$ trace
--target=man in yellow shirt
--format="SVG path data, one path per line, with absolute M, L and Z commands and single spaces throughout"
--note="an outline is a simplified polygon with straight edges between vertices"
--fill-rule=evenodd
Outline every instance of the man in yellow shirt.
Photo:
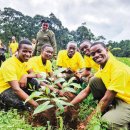
M 20 109 L 25 109 L 28 107 L 22 102 L 25 101 L 28 97 L 29 96 L 25 91 L 29 90 L 27 88 L 26 89 L 28 81 L 31 85 L 38 85 L 36 81 L 31 79 L 32 78 L 37 76 L 33 74 L 28 74 L 27 71 L 29 70 L 26 63 L 28 60 L 32 55 L 32 51 L 33 51 L 31 42 L 27 40 L 21 40 L 18 47 L 18 53 L 16 56 L 12 56 L 12 57 L 8 59 L 4 62 L 3 63 L 0 69 L 0 102 L 2 102 L 2 106 L 3 105 L 7 107 L 14 107 Z M 28 103 L 34 107 L 37 107 L 38 105 L 38 103 L 33 100 L 28 101 Z
M 100 42 L 95 42 L 97 43 L 92 44 L 90 48 L 90 54 L 95 62 L 99 64 L 100 66 L 100 70 L 96 73 L 94 77 L 90 79 L 89 84 L 84 90 L 79 93 L 75 99 L 73 99 L 71 103 L 74 105 L 80 102 L 87 97 L 90 93 L 90 91 L 93 95 L 95 100 L 96 99 L 99 101 L 98 106 L 101 110 L 101 112 L 105 112 L 105 111 L 109 105 L 109 104 L 113 103 L 114 99 L 116 101 L 115 106 L 113 109 L 107 111 L 102 117 L 103 119 L 108 121 L 110 124 L 110 129 L 118 130 L 127 126 L 130 121 L 130 67 L 129 67 L 123 63 L 122 63 L 116 59 L 111 55 L 109 55 L 108 51 L 104 43 Z M 86 124 L 86 122 L 89 122 L 95 113 L 96 111 L 95 109 L 90 116 L 87 119 L 81 127 L 84 128 Z
M 97 70 L 98 72 L 99 66 L 96 62 L 95 63 L 90 55 L 90 47 L 92 43 L 88 40 L 83 40 L 85 41 L 81 42 L 80 47 L 81 54 L 82 52 L 84 56 L 85 67 L 86 65 L 86 70 L 85 74 L 86 76 L 90 75 L 91 71 L 91 69 L 94 69 L 95 73 Z
M 77 71 L 82 69 L 86 67 L 85 66 L 83 58 L 79 52 L 77 52 L 77 44 L 73 41 L 72 41 L 68 43 L 67 46 L 67 50 L 62 50 L 58 53 L 57 62 L 58 63 L 56 63 L 58 67 L 67 68 L 66 73 L 76 73 Z
M 11 56 L 16 53 L 18 47 L 18 43 L 17 43 L 14 35 L 12 38 L 11 44 L 10 42 L 9 48 L 10 56 Z

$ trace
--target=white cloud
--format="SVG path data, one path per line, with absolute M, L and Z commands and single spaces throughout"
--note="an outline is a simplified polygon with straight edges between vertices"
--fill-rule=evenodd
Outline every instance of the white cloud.
M 61 20 L 62 24 L 70 30 L 74 30 L 84 22 L 87 22 L 86 26 L 91 29 L 94 34 L 97 35 L 101 35 L 105 36 L 108 40 L 115 40 L 130 39 L 130 25 L 129 27 L 130 21 L 130 1 L 128 0 L 77 0 L 0 0 L 1 5 L 0 6 L 1 10 L 5 7 L 10 7 L 15 9 L 21 12 L 26 15 L 33 16 L 37 14 L 39 14 L 45 16 L 49 16 L 50 13 L 53 12 L 57 18 Z

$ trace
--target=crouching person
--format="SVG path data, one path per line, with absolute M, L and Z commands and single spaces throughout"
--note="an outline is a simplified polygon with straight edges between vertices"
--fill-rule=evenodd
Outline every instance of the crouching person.
M 29 96 L 27 92 L 28 92 L 26 86 L 27 88 L 27 82 L 30 82 L 31 85 L 35 85 L 38 86 L 37 82 L 33 79 L 32 78 L 36 76 L 33 74 L 27 74 L 28 68 L 26 64 L 26 63 L 32 55 L 32 51 L 33 51 L 31 42 L 27 40 L 23 40 L 19 42 L 18 51 L 17 49 L 18 53 L 16 56 L 13 56 L 5 61 L 2 65 L 0 69 L 0 100 L 1 104 L 7 108 L 13 107 L 14 108 L 25 110 L 27 107 L 28 109 L 28 105 L 30 105 L 35 108 L 36 107 L 38 106 L 38 103 L 33 100 L 29 100 L 27 104 L 24 104 L 24 102 L 28 97 Z
M 95 42 L 97 43 L 92 44 L 90 48 L 90 54 L 92 57 L 94 61 L 100 65 L 100 70 L 96 73 L 94 77 L 90 79 L 89 84 L 86 88 L 77 95 L 77 97 L 70 102 L 74 105 L 80 102 L 87 97 L 90 93 L 90 92 L 93 94 L 94 98 L 98 100 L 99 101 L 98 106 L 99 107 L 100 107 L 102 113 L 104 113 L 102 117 L 104 120 L 108 121 L 110 125 L 109 129 L 112 130 L 120 130 L 121 128 L 125 128 L 130 122 L 130 67 L 129 67 L 123 63 L 122 63 L 115 58 L 111 55 L 109 55 L 108 51 L 104 43 L 100 42 Z M 94 110 L 91 115 L 87 118 L 86 122 L 89 122 L 93 116 L 95 114 L 96 110 Z M 112 105 L 114 100 L 116 101 L 115 106 L 107 111 L 106 110 L 111 103 Z M 82 128 L 84 127 L 83 125 Z

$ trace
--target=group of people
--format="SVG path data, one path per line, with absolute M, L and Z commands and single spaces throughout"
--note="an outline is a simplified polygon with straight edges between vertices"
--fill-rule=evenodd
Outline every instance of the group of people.
M 56 58 L 56 64 L 59 68 L 67 68 L 64 72 L 66 77 L 72 73 L 77 79 L 81 79 L 86 78 L 88 83 L 85 89 L 82 90 L 70 103 L 74 105 L 84 100 L 91 92 L 95 100 L 98 100 L 98 106 L 100 108 L 102 113 L 103 113 L 102 118 L 110 123 L 109 129 L 113 129 L 117 130 L 121 128 L 125 128 L 130 122 L 130 67 L 119 61 L 115 58 L 107 48 L 103 42 L 98 42 L 92 43 L 88 40 L 82 41 L 79 48 L 80 52 L 79 53 L 78 48 L 76 42 L 70 41 L 67 45 L 66 50 L 61 50 L 56 57 L 57 50 L 55 36 L 53 32 L 48 30 L 49 23 L 43 20 L 41 29 L 37 35 L 37 40 L 34 49 L 31 42 L 25 39 L 20 41 L 17 47 L 16 53 L 10 58 L 3 62 L 0 69 L 0 103 L 9 107 L 15 107 L 19 109 L 27 109 L 30 105 L 36 108 L 39 104 L 34 100 L 29 100 L 26 104 L 22 103 L 27 99 L 31 92 L 28 89 L 29 84 L 34 85 L 36 90 L 42 85 L 47 84 L 42 81 L 39 84 L 35 78 L 39 78 L 43 77 L 39 73 L 44 72 L 50 77 L 54 77 L 53 72 L 51 60 L 53 56 Z M 64 96 L 61 91 L 60 88 L 62 88 L 62 84 L 58 84 L 59 89 L 56 89 L 51 86 L 45 85 L 60 95 Z M 81 127 L 84 129 L 87 122 L 89 122 L 97 110 L 94 110 Z M 110 109 L 106 109 L 111 105 L 115 106 Z M 65 111 L 67 111 L 69 107 L 65 107 Z M 95 69 L 94 73 L 91 72 L 92 69 Z M 31 57 L 35 54 L 36 56 Z M 84 55 L 82 57 L 81 53 Z

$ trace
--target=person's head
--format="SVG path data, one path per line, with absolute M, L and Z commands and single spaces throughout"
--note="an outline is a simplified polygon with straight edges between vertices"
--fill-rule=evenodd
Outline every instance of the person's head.
M 12 42 L 14 43 L 16 41 L 15 36 L 12 36 Z
M 42 47 L 41 51 L 41 55 L 43 60 L 50 60 L 52 57 L 54 52 L 53 47 L 49 44 L 44 44 Z
M 34 37 L 32 40 L 32 44 L 36 44 L 36 39 Z
M 46 31 L 49 27 L 49 21 L 47 20 L 42 20 L 41 22 L 42 26 L 42 30 Z
M 96 42 L 92 44 L 90 48 L 90 54 L 95 62 L 99 64 L 100 66 L 101 64 L 102 69 L 104 67 L 109 58 L 108 51 L 107 47 L 106 46 L 103 42 Z
M 80 45 L 80 49 L 81 53 L 83 53 L 85 55 L 90 56 L 90 47 L 92 43 L 88 40 L 83 40 L 85 41 L 82 41 Z
M 77 50 L 77 43 L 73 41 L 70 41 L 67 45 L 67 54 L 69 58 L 72 58 L 75 53 Z
M 31 41 L 30 41 L 26 39 L 22 40 L 19 42 L 18 49 L 17 48 L 18 53 L 17 58 L 22 62 L 26 62 L 30 59 L 28 58 L 31 58 L 33 50 L 32 48 L 32 44 Z

